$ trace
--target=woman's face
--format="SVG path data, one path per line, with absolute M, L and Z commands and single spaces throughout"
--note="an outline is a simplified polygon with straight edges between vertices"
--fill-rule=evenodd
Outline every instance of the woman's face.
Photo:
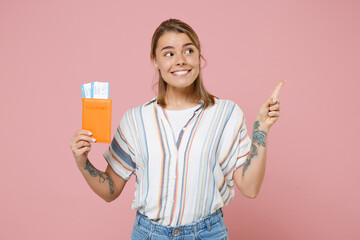
M 188 36 L 184 33 L 169 32 L 161 36 L 158 41 L 156 51 L 155 50 L 156 55 L 154 62 L 155 67 L 160 70 L 160 73 L 165 82 L 168 84 L 167 87 L 182 88 L 190 87 L 197 77 L 198 77 L 200 69 L 200 55 L 199 51 L 195 46 Z

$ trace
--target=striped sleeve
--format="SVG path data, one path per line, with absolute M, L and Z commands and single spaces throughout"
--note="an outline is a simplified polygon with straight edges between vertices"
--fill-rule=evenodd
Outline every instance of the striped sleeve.
M 134 159 L 135 159 L 135 152 L 133 146 L 131 142 L 132 136 L 129 121 L 129 111 L 124 114 L 116 131 L 109 148 L 105 151 L 104 156 L 108 163 L 117 175 L 126 180 L 128 180 L 133 173 L 135 172 L 136 166 Z
M 245 117 L 243 116 L 242 124 L 241 124 L 240 128 L 239 139 L 237 159 L 236 166 L 235 170 L 236 170 L 242 166 L 245 162 L 250 151 L 251 145 L 251 140 L 248 134 L 248 133 L 245 122 Z
M 223 130 L 220 145 L 218 151 L 218 155 L 220 159 L 220 165 L 223 173 L 225 177 L 228 181 L 232 181 L 233 177 L 233 172 L 237 169 L 242 166 L 250 149 L 251 143 L 250 139 L 247 133 L 244 115 L 242 111 L 238 105 L 233 102 L 229 101 L 225 116 L 225 126 Z

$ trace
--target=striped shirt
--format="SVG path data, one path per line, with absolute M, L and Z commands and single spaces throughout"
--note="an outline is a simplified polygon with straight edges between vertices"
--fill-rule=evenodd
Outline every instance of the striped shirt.
M 227 100 L 215 99 L 215 104 L 205 109 L 202 105 L 196 110 L 191 118 L 180 132 L 178 139 L 175 139 L 166 112 L 154 99 L 145 104 L 127 111 L 122 118 L 109 148 L 103 155 L 116 174 L 127 181 L 132 174 L 136 174 L 135 189 L 135 198 L 131 207 L 162 225 L 176 226 L 195 222 L 209 215 L 230 202 L 235 195 L 233 176 L 234 171 L 243 165 L 250 150 L 251 140 L 248 135 L 242 110 L 234 102 Z

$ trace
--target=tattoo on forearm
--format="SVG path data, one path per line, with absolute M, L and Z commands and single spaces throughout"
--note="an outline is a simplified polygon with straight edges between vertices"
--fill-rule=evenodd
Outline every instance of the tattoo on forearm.
M 264 131 L 259 131 L 258 127 L 260 126 L 259 121 L 256 121 L 254 124 L 253 137 L 252 141 L 259 144 L 261 146 L 265 147 L 266 145 L 266 132 Z
M 104 183 L 107 179 L 109 183 L 109 186 L 110 194 L 114 194 L 114 185 L 112 179 L 106 174 L 99 171 L 92 165 L 88 159 L 86 160 L 86 164 L 84 168 L 86 170 L 87 170 L 92 177 L 96 177 L 99 176 L 99 181 L 100 183 Z
M 244 176 L 246 171 L 250 165 L 253 158 L 258 155 L 258 149 L 255 144 L 252 143 L 251 147 L 250 152 L 244 164 L 243 172 L 243 176 Z
M 266 132 L 264 131 L 259 131 L 259 125 L 260 127 L 259 121 L 255 121 L 254 126 L 253 134 L 252 139 L 252 143 L 249 155 L 248 155 L 247 159 L 244 164 L 243 172 L 243 176 L 244 176 L 246 171 L 250 165 L 253 158 L 257 156 L 259 152 L 259 148 L 255 145 L 255 143 L 258 144 L 259 147 L 263 146 L 264 148 L 266 145 Z

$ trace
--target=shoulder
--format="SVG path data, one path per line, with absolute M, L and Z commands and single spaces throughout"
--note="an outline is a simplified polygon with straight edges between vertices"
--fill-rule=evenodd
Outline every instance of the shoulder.
M 214 107 L 221 111 L 224 111 L 231 115 L 240 116 L 238 117 L 242 118 L 244 114 L 242 110 L 239 106 L 238 104 L 231 100 L 215 98 L 215 104 L 212 106 Z

